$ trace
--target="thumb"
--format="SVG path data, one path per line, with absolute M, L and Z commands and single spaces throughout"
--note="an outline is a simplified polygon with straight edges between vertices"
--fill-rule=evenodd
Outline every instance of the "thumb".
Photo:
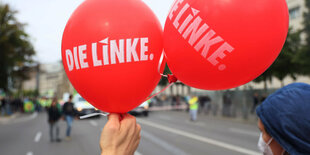
M 121 118 L 120 114 L 114 113 L 112 113 L 108 115 L 108 120 L 107 124 L 112 124 L 118 127 L 119 127 L 120 121 L 120 116 Z
M 108 121 L 115 122 L 119 122 L 120 120 L 120 116 L 121 118 L 120 114 L 114 113 L 110 113 L 108 116 Z

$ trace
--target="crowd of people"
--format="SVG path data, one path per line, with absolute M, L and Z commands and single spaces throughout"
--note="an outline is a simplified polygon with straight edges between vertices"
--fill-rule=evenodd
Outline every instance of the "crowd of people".
M 42 109 L 42 106 L 45 106 L 45 104 L 41 104 L 37 98 L 33 97 L 17 97 L 15 98 L 11 96 L 0 96 L 0 106 L 1 116 L 8 116 L 13 114 L 17 112 L 22 112 L 20 113 L 28 112 L 39 111 L 39 113 Z

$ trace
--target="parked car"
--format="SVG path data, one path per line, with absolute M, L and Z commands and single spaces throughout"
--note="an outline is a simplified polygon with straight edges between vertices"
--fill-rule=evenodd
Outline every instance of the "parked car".
M 140 105 L 134 109 L 130 111 L 129 110 L 129 114 L 136 115 L 142 115 L 146 117 L 148 116 L 149 110 L 149 101 L 146 101 L 144 102 Z
M 97 109 L 88 102 L 81 96 L 78 94 L 73 97 L 74 107 L 76 110 L 78 115 L 81 116 L 93 113 L 97 113 L 101 111 Z

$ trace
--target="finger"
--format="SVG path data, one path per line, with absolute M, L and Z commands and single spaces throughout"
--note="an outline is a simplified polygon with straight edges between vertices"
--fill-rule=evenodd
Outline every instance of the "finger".
M 136 150 L 138 148 L 140 141 L 141 137 L 140 136 L 136 138 L 132 143 L 133 144 L 132 147 L 133 145 L 133 150 Z
M 136 121 L 135 117 L 131 116 L 133 115 L 126 114 L 124 115 L 123 116 L 123 120 L 121 121 L 120 128 L 122 134 L 126 134 L 127 136 L 131 136 L 135 133 L 136 127 Z
M 111 122 L 118 121 L 119 123 L 120 119 L 120 114 L 114 113 L 112 113 L 108 115 L 108 121 L 113 121 Z
M 136 126 L 136 134 L 134 135 L 139 136 L 141 132 L 141 127 L 138 123 Z
M 131 115 L 126 113 L 127 114 L 123 114 L 123 118 L 121 122 L 123 123 L 121 124 L 125 124 L 131 126 L 137 125 L 136 124 L 136 118 L 135 117 Z
M 112 114 L 109 114 L 108 118 L 108 122 L 106 123 L 105 128 L 106 128 L 113 131 L 115 130 L 119 130 L 120 126 L 120 115 L 115 113 L 110 113 Z

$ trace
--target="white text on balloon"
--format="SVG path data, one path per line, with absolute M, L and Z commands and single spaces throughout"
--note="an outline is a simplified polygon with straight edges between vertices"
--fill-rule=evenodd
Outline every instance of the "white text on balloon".
M 98 42 L 95 42 L 91 44 L 92 63 L 94 67 L 119 63 L 126 63 L 143 61 L 154 60 L 154 53 L 149 55 L 145 52 L 148 52 L 148 46 L 147 46 L 149 39 L 146 37 L 142 38 L 125 39 L 113 40 L 109 40 L 109 38 L 106 38 Z M 87 45 L 83 44 L 85 45 L 80 45 L 76 47 L 73 47 L 73 54 L 71 49 L 66 49 L 66 59 L 68 70 L 71 71 L 75 68 L 77 70 L 82 69 L 90 67 L 89 66 L 88 62 L 85 62 L 87 58 L 87 54 L 85 52 L 87 49 Z M 98 45 L 101 45 L 102 49 L 102 59 L 98 59 Z M 140 54 L 138 57 L 137 48 L 138 44 L 140 47 Z
M 182 5 L 184 0 L 177 0 L 173 5 L 168 17 L 172 21 L 173 19 L 173 26 L 177 29 L 179 33 L 184 39 L 188 39 L 188 43 L 198 52 L 202 51 L 201 52 L 201 56 L 207 59 L 213 66 L 218 66 L 219 70 L 225 70 L 227 66 L 223 64 L 219 65 L 219 61 L 218 58 L 223 59 L 228 55 L 224 52 L 232 53 L 234 49 L 231 45 L 227 42 L 212 29 L 204 22 L 201 27 L 202 19 L 200 16 L 197 16 L 200 11 L 191 7 L 188 3 L 184 4 L 182 8 L 178 5 Z M 209 47 L 221 43 L 221 44 L 212 54 Z M 180 22 L 181 17 L 186 16 L 187 13 L 187 17 L 186 17 L 181 24 Z M 180 8 L 179 12 L 176 11 Z

